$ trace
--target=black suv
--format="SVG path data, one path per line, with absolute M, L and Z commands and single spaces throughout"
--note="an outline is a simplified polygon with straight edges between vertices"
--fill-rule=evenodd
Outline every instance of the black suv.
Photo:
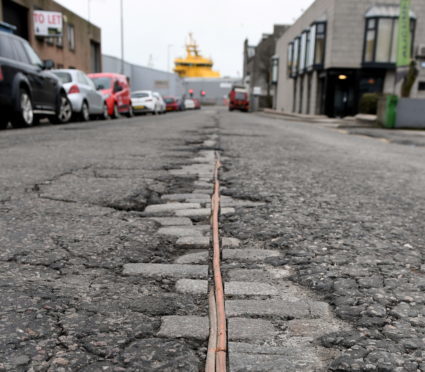
M 58 78 L 48 70 L 54 66 L 52 61 L 42 62 L 26 40 L 11 34 L 0 31 L 0 129 L 7 128 L 9 121 L 15 127 L 28 127 L 37 122 L 39 118 L 48 117 L 52 123 L 67 123 L 72 117 L 72 106 Z

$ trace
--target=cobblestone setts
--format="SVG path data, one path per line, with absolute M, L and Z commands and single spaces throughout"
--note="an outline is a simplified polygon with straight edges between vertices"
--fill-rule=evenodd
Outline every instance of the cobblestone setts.
M 231 345 L 229 356 L 231 371 L 283 371 L 317 371 L 325 368 L 327 359 L 335 353 L 314 343 L 314 338 L 326 335 L 330 332 L 350 328 L 333 318 L 327 304 L 314 299 L 302 289 L 288 282 L 289 269 L 273 267 L 273 262 L 282 260 L 281 254 L 278 250 L 241 247 L 241 240 L 225 236 L 221 239 L 223 243 L 223 273 L 230 279 L 225 281 L 226 305 L 228 319 L 228 334 Z M 192 193 L 162 195 L 165 204 L 149 205 L 143 214 L 163 226 L 157 230 L 157 234 L 175 238 L 176 247 L 182 250 L 181 256 L 175 260 L 175 264 L 133 263 L 124 265 L 124 275 L 150 277 L 167 277 L 175 281 L 175 290 L 185 296 L 207 296 L 207 262 L 210 243 L 208 226 L 199 225 L 199 221 L 208 221 L 210 214 L 210 197 L 207 191 L 196 190 Z M 208 319 L 195 313 L 190 315 L 167 315 L 162 318 L 160 329 L 157 336 L 167 339 L 194 339 L 206 342 L 208 335 Z M 213 188 L 211 176 L 214 168 L 214 151 L 204 151 L 196 158 L 195 164 L 168 171 L 173 177 L 195 176 L 194 187 L 203 187 L 211 193 Z M 222 217 L 231 216 L 236 212 L 235 208 L 253 208 L 264 206 L 265 202 L 239 200 L 225 195 L 223 199 Z M 203 146 L 216 146 L 216 142 L 208 139 Z M 246 264 L 259 265 L 259 268 L 245 268 Z M 198 251 L 185 253 L 185 249 Z M 275 345 L 270 350 L 268 345 Z
M 314 291 L 330 304 L 337 317 L 352 325 L 352 329 L 332 331 L 319 337 L 318 341 L 323 347 L 340 349 L 341 354 L 330 360 L 329 371 L 373 371 L 414 372 L 425 371 L 425 287 L 423 217 L 423 178 L 416 180 L 412 170 L 405 170 L 404 159 L 398 163 L 388 159 L 387 154 L 396 148 L 377 149 L 376 143 L 362 144 L 362 154 L 353 155 L 358 151 L 342 146 L 336 146 L 317 130 L 311 127 L 297 129 L 287 126 L 288 132 L 274 129 L 267 135 L 270 148 L 264 149 L 257 137 L 263 134 L 254 126 L 236 126 L 228 121 L 225 125 L 235 137 L 226 136 L 222 146 L 232 158 L 228 173 L 224 174 L 228 187 L 226 194 L 230 196 L 259 195 L 274 202 L 257 209 L 255 215 L 241 214 L 228 218 L 223 226 L 225 232 L 231 232 L 242 241 L 260 239 L 265 248 L 278 250 L 282 257 L 265 259 L 266 263 L 279 267 L 286 265 L 293 269 L 292 281 Z M 375 151 L 378 160 L 376 164 L 370 161 Z M 303 134 L 303 130 L 314 131 L 310 137 Z M 285 147 L 281 143 L 283 134 L 278 133 L 285 133 Z M 247 135 L 242 141 L 236 134 Z M 253 158 L 257 152 L 262 154 L 260 158 Z

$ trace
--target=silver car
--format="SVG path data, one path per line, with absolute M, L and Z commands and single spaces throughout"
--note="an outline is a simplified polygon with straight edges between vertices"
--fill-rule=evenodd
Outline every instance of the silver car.
M 62 69 L 58 70 L 51 70 L 62 82 L 64 88 L 72 105 L 74 115 L 78 120 L 87 121 L 93 116 L 101 117 L 103 119 L 108 119 L 108 113 L 107 106 L 102 95 L 97 91 L 94 83 L 86 74 L 79 70 L 73 69 Z

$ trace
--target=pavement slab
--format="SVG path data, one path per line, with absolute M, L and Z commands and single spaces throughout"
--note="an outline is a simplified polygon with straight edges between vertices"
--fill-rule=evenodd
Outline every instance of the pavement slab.
M 200 208 L 200 207 L 197 209 L 184 209 L 176 210 L 175 215 L 181 217 L 209 217 L 211 214 L 211 208 Z M 222 208 L 220 209 L 220 213 L 223 217 L 224 216 L 230 215 L 235 213 L 235 209 L 233 208 Z
M 278 291 L 271 285 L 267 283 L 255 282 L 249 282 L 249 285 L 245 282 L 225 282 L 225 294 L 228 296 L 273 296 L 278 294 Z M 181 293 L 202 294 L 207 293 L 208 284 L 207 281 L 199 280 L 181 279 L 176 283 L 176 287 L 177 291 Z
M 150 219 L 162 225 L 163 226 L 191 226 L 193 225 L 192 221 L 188 218 L 180 217 L 151 217 Z
M 146 207 L 144 213 L 143 211 L 143 215 L 148 216 L 154 216 L 158 214 L 170 213 L 170 214 L 180 210 L 193 210 L 200 209 L 201 207 L 199 203 L 165 203 L 167 204 L 162 204 L 150 205 Z M 178 216 L 181 217 L 186 217 L 184 216 Z
M 176 243 L 177 247 L 181 248 L 190 249 L 206 249 L 210 247 L 210 241 L 209 237 L 183 237 L 178 239 Z M 239 247 L 240 243 L 239 239 L 235 238 L 231 238 L 223 237 L 222 240 L 222 248 L 232 248 Z
M 194 228 L 193 226 L 189 227 L 173 226 L 169 226 L 167 227 L 163 227 L 158 230 L 157 234 L 165 236 L 178 237 L 176 238 L 185 237 L 195 237 L 197 236 L 202 237 L 203 235 L 202 230 Z
M 204 340 L 208 338 L 209 332 L 209 322 L 208 317 L 190 316 L 166 316 L 162 318 L 161 327 L 157 335 L 161 337 L 174 338 L 192 338 Z M 258 340 L 271 339 L 277 335 L 278 331 L 270 321 L 258 319 L 234 318 L 228 319 L 228 336 L 230 340 Z
M 194 199 L 203 199 L 211 201 L 211 195 L 209 194 L 203 194 L 187 193 L 185 194 L 170 194 L 162 195 L 161 198 L 165 200 L 174 201 L 188 201 Z
M 185 278 L 207 278 L 208 266 L 204 265 L 190 265 L 168 264 L 137 263 L 132 263 L 130 264 L 125 264 L 123 268 L 123 275 L 140 275 L 146 277 L 156 277 Z

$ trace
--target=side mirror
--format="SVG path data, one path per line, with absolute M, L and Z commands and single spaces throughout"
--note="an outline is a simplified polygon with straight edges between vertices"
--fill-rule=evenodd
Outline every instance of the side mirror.
M 48 59 L 43 61 L 43 69 L 48 70 L 53 69 L 55 66 L 55 64 L 53 60 Z

